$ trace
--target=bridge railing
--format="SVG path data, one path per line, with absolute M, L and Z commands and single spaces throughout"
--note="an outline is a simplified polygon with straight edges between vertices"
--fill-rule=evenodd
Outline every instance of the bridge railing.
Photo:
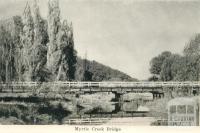
M 63 82 L 60 81 L 56 82 L 12 82 L 6 83 L 0 82 L 0 86 L 6 87 L 7 86 L 11 86 L 15 87 L 20 86 L 27 86 L 32 87 L 42 85 L 48 85 L 68 87 L 166 87 L 164 86 L 169 87 L 200 87 L 200 82 L 165 82 Z

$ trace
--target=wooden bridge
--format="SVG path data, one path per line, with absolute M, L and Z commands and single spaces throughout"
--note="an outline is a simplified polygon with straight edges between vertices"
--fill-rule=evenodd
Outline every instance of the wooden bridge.
M 58 81 L 56 82 L 12 82 L 6 83 L 0 82 L 0 87 L 10 86 L 11 87 L 23 86 L 32 87 L 36 87 L 42 85 L 49 85 L 62 87 L 79 88 L 90 87 L 94 87 L 101 88 L 99 87 L 110 88 L 127 88 L 131 87 L 136 88 L 141 87 L 150 88 L 167 87 L 200 87 L 200 82 L 164 82 L 64 82 Z
M 46 86 L 48 88 L 54 88 L 56 89 L 51 89 L 51 91 L 59 91 L 58 87 L 59 88 L 63 88 L 61 89 L 68 93 L 74 92 L 77 93 L 98 92 L 111 92 L 119 94 L 122 93 L 135 92 L 139 92 L 143 93 L 145 92 L 149 92 L 156 96 L 153 97 L 160 97 L 164 96 L 164 91 L 168 90 L 173 91 L 177 88 L 186 88 L 189 94 L 190 93 L 191 94 L 195 92 L 195 94 L 199 94 L 200 90 L 200 82 L 149 82 L 64 82 L 58 81 L 56 82 L 18 82 L 0 83 L 0 91 L 3 92 L 9 92 L 8 89 L 12 92 L 28 92 L 32 91 L 32 89 L 36 90 L 41 87 L 42 89 L 42 86 Z

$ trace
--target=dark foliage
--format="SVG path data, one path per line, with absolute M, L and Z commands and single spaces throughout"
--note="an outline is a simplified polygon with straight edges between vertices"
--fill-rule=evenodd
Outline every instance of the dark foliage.
M 183 54 L 184 55 L 173 54 L 169 52 L 164 52 L 151 60 L 151 66 L 150 71 L 154 76 L 153 78 L 155 78 L 155 75 L 158 79 L 158 80 L 165 81 L 199 81 L 200 79 L 200 35 L 198 34 L 193 38 L 195 39 L 191 39 L 184 49 Z
M 87 60 L 86 61 L 78 57 L 77 59 L 77 63 L 76 80 L 82 80 L 86 79 L 92 81 L 137 81 L 137 79 L 135 79 L 122 72 L 121 72 L 118 70 L 116 70 L 95 61 L 91 61 Z

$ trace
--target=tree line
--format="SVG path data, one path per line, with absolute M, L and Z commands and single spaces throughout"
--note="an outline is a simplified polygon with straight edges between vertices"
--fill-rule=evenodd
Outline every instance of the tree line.
M 149 79 L 151 81 L 199 81 L 200 79 L 200 34 L 196 34 L 189 42 L 185 47 L 182 54 L 171 53 L 170 51 L 165 51 L 160 54 L 152 59 L 150 62 L 150 71 L 152 75 Z
M 75 75 L 77 58 L 77 53 L 74 47 L 73 28 L 72 23 L 67 22 L 67 20 L 61 21 L 60 16 L 60 11 L 59 4 L 58 0 L 49 0 L 48 5 L 48 15 L 47 20 L 43 19 L 40 14 L 40 10 L 36 0 L 34 2 L 32 10 L 30 6 L 27 1 L 27 3 L 22 16 L 14 16 L 11 20 L 5 21 L 1 23 L 0 32 L 0 81 L 42 81 L 68 80 L 70 81 L 75 79 Z

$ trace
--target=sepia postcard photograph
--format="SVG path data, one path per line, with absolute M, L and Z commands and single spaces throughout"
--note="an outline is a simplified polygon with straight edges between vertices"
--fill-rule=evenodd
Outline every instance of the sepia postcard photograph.
M 46 126 L 50 127 L 57 126 L 61 126 L 65 128 L 65 132 L 68 132 L 66 127 L 70 127 L 73 132 L 104 132 L 113 133 L 124 132 L 127 126 L 133 130 L 137 126 L 158 128 L 162 127 L 199 127 L 200 123 L 200 10 L 200 1 L 184 0 L 0 0 L 0 125 L 5 126 L 27 126 L 31 127 Z M 55 132 L 59 133 L 59 128 Z

